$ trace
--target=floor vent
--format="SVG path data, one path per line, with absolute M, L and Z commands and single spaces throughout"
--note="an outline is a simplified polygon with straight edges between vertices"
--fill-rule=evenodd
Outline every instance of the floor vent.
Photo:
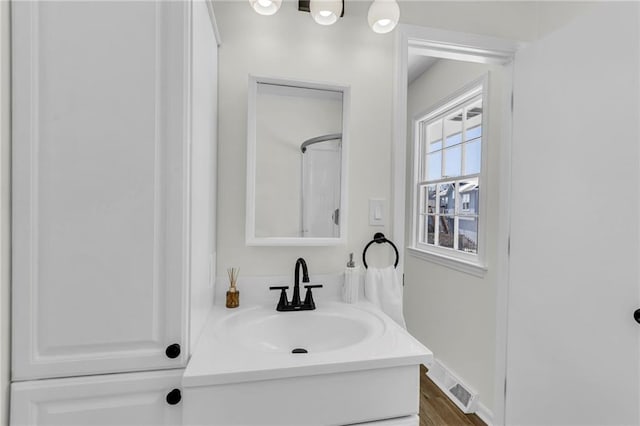
M 427 375 L 464 413 L 474 413 L 476 409 L 478 394 L 473 390 L 462 382 L 452 371 L 442 364 L 439 360 L 435 360 L 429 368 Z

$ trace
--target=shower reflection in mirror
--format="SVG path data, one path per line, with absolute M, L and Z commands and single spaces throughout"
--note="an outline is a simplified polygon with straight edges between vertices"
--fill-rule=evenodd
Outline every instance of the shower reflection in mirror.
M 302 183 L 301 206 L 301 237 L 339 237 L 340 219 L 340 185 L 341 151 L 342 133 L 337 133 L 311 138 L 301 144 L 302 159 Z
M 345 215 L 346 205 L 345 182 L 346 177 L 345 138 L 346 107 L 349 97 L 349 87 L 297 81 L 252 77 L 249 86 L 248 137 L 247 146 L 247 245 L 327 245 L 340 244 L 345 238 Z

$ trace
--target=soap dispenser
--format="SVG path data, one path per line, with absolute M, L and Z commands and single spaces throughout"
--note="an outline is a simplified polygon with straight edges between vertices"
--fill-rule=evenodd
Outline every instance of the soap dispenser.
M 360 272 L 353 260 L 353 253 L 350 253 L 350 258 L 346 266 L 344 279 L 343 294 L 343 301 L 346 303 L 357 303 L 359 294 Z

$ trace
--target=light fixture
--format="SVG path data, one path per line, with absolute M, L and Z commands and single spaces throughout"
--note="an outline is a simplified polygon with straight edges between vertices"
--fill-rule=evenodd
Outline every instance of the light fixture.
M 343 13 L 343 0 L 310 0 L 309 8 L 311 15 L 316 22 L 321 25 L 333 25 Z
M 400 15 L 400 10 L 396 0 L 374 0 L 369 9 L 368 14 L 368 21 L 372 30 L 377 33 L 389 33 L 395 28 L 399 21 Z M 325 25 L 331 25 L 337 22 L 338 18 L 344 16 L 344 0 L 298 0 L 298 10 L 304 12 L 309 12 L 313 18 L 318 24 Z M 257 1 L 271 1 L 269 0 L 249 0 L 253 3 Z
M 279 9 L 283 0 L 248 0 L 253 9 L 258 13 L 262 15 L 272 15 L 276 13 Z
M 393 30 L 399 21 L 400 12 L 399 7 L 395 0 L 374 0 L 368 11 L 368 22 L 373 31 L 377 33 L 387 33 Z

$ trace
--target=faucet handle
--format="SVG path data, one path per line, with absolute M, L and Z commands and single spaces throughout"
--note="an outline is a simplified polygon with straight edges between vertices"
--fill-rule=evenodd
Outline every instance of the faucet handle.
M 305 285 L 304 288 L 306 289 L 321 288 L 324 286 L 321 284 L 315 284 L 313 285 Z
M 280 296 L 278 304 L 276 308 L 277 311 L 281 311 L 285 309 L 288 304 L 288 301 L 286 291 L 289 287 L 290 286 L 270 286 L 269 289 L 272 290 L 281 290 Z
M 304 300 L 303 305 L 306 305 L 310 310 L 314 310 L 315 308 L 315 303 L 313 299 L 312 290 L 314 288 L 321 288 L 324 286 L 320 284 L 316 284 L 314 285 L 305 285 L 304 287 L 307 289 Z

